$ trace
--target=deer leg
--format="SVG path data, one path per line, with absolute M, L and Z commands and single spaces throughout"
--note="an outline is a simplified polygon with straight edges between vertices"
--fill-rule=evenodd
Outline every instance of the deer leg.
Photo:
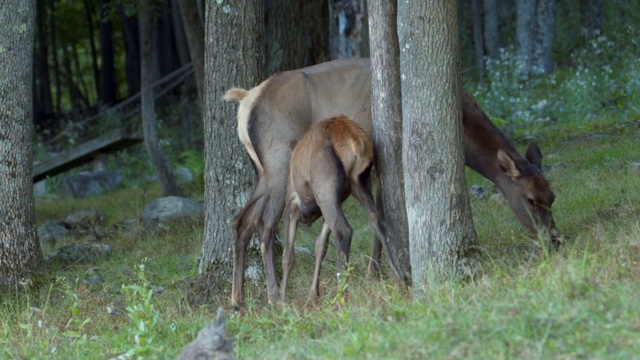
M 380 244 L 384 250 L 395 277 L 398 284 L 404 283 L 405 279 L 405 275 L 401 273 L 400 268 L 395 262 L 395 258 L 391 252 L 388 243 L 386 228 L 383 223 L 376 208 L 371 192 L 370 184 L 367 184 L 367 180 L 351 181 L 351 189 L 352 193 L 365 209 L 369 215 L 371 225 L 374 230 L 376 237 L 376 243 Z
M 331 231 L 326 221 L 325 221 L 322 228 L 321 232 L 317 238 L 315 244 L 315 266 L 312 284 L 309 295 L 309 299 L 308 302 L 313 301 L 317 301 L 319 298 L 319 278 L 322 266 L 322 263 L 326 255 L 327 250 L 328 246 L 328 242 Z
M 261 228 L 259 221 L 267 201 L 265 181 L 259 181 L 251 197 L 234 220 L 232 225 L 235 233 L 236 241 L 235 239 L 232 291 L 231 301 L 233 307 L 240 307 L 244 306 L 244 274 L 246 258 L 246 251 L 251 237 L 256 227 Z
M 295 261 L 295 255 L 294 244 L 298 222 L 300 218 L 300 210 L 299 206 L 291 202 L 289 202 L 286 207 L 285 216 L 285 220 L 286 242 L 284 252 L 282 259 L 283 274 L 281 292 L 281 301 L 285 302 L 287 284 L 291 269 L 293 268 Z

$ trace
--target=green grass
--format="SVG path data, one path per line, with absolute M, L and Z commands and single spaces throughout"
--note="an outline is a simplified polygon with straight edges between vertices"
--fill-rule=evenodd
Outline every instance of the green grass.
M 640 161 L 639 126 L 620 125 L 613 121 L 583 128 L 569 125 L 547 129 L 540 143 L 547 163 L 565 164 L 547 171 L 558 196 L 553 210 L 558 227 L 568 239 L 564 247 L 547 256 L 540 252 L 530 261 L 532 242 L 501 198 L 472 199 L 474 218 L 483 255 L 483 275 L 467 283 L 450 283 L 431 290 L 422 301 L 412 301 L 386 281 L 370 281 L 365 276 L 372 236 L 365 213 L 350 199 L 344 207 L 355 230 L 352 252 L 353 271 L 349 280 L 349 294 L 345 307 L 335 305 L 338 291 L 334 248 L 330 247 L 322 276 L 322 301 L 315 307 L 304 306 L 313 270 L 313 257 L 299 253 L 292 275 L 288 306 L 269 307 L 265 305 L 263 284 L 248 283 L 246 315 L 230 313 L 228 295 L 222 295 L 206 306 L 194 307 L 184 301 L 189 281 L 197 276 L 197 259 L 201 252 L 202 224 L 180 226 L 164 233 L 117 233 L 104 241 L 114 245 L 114 254 L 104 261 L 52 267 L 50 282 L 32 293 L 22 293 L 0 299 L 0 359 L 106 359 L 134 350 L 146 358 L 173 358 L 214 316 L 217 306 L 226 306 L 228 333 L 235 336 L 236 354 L 242 359 L 319 359 L 342 358 L 374 359 L 479 358 L 495 359 L 640 358 L 640 172 L 629 163 Z M 68 200 L 50 196 L 36 200 L 38 221 L 61 220 L 70 212 L 86 208 L 102 208 L 112 224 L 140 216 L 144 205 L 159 195 L 159 189 L 125 189 L 111 195 L 81 200 Z M 300 229 L 296 245 L 313 249 L 314 233 Z M 98 272 L 105 278 L 104 284 L 90 285 L 83 278 Z M 469 171 L 469 184 L 491 185 L 488 181 Z M 164 290 L 148 298 L 150 288 L 164 286 Z M 588 138 L 594 132 L 607 134 L 601 138 Z

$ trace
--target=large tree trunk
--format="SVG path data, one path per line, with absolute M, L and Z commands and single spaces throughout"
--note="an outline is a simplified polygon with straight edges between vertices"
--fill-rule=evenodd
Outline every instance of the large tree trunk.
M 361 44 L 363 35 L 364 19 L 366 14 L 365 7 L 366 7 L 365 0 L 329 0 L 329 17 L 330 21 L 329 28 L 329 35 L 331 59 L 335 59 L 349 57 L 361 57 Z
M 155 9 L 153 0 L 149 0 L 146 4 L 146 6 L 140 13 L 142 29 L 142 38 L 143 50 L 141 58 L 141 112 L 144 140 L 147 151 L 158 174 L 159 179 L 162 186 L 164 196 L 177 195 L 180 193 L 172 167 L 159 145 L 156 126 L 156 116 L 153 91 L 153 80 L 154 68 L 153 61 L 154 51 L 153 44 L 154 24 Z
M 178 0 L 183 23 L 185 27 L 185 31 L 195 76 L 199 100 L 202 108 L 204 96 L 204 32 L 196 4 L 197 0 Z
M 0 124 L 0 200 L 0 268 L 0 293 L 13 292 L 20 292 L 32 286 L 44 265 L 42 252 L 37 238 L 32 178 L 33 166 L 33 155 L 32 80 L 35 9 L 35 1 L 10 1 L 3 3 L 0 13 L 0 65 Z
M 499 51 L 501 46 L 498 10 L 497 0 L 484 0 L 482 1 L 484 13 L 484 43 L 487 56 L 492 59 L 497 59 L 499 55 Z
M 205 42 L 205 85 L 204 128 L 205 142 L 205 228 L 203 250 L 200 262 L 199 293 L 205 297 L 228 292 L 227 285 L 232 275 L 232 266 L 234 239 L 231 222 L 249 196 L 253 177 L 252 167 L 248 157 L 236 134 L 236 110 L 233 104 L 221 101 L 225 91 L 234 86 L 249 88 L 259 83 L 263 78 L 263 62 L 262 15 L 259 2 L 252 0 L 240 0 L 233 3 L 212 1 L 206 1 Z
M 421 2 L 399 2 L 398 11 L 401 21 L 398 28 L 402 85 L 403 125 L 403 160 L 407 217 L 408 221 L 413 290 L 414 298 L 424 296 L 425 286 L 455 277 L 459 274 L 460 267 L 466 259 L 470 248 L 476 241 L 465 177 L 461 102 L 460 98 L 462 91 L 458 49 L 457 7 L 456 1 L 439 1 L 432 0 Z
M 99 98 L 101 103 L 105 105 L 114 104 L 117 100 L 117 91 L 115 75 L 113 36 L 113 22 L 105 13 L 110 5 L 111 0 L 100 0 L 101 8 L 100 39 L 101 63 L 99 81 Z
M 368 5 L 372 79 L 372 110 L 376 159 L 376 166 L 381 187 L 377 189 L 378 203 L 382 205 L 382 214 L 386 222 L 390 246 L 394 253 L 400 272 L 410 274 L 409 241 L 405 202 L 402 160 L 402 105 L 399 52 L 397 30 L 397 0 L 387 1 L 369 1 Z M 378 273 L 381 248 L 379 243 L 375 241 L 369 268 L 370 275 Z

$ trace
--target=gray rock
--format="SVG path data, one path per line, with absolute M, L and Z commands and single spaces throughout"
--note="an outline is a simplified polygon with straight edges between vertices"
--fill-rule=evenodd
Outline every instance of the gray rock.
M 81 228 L 87 228 L 93 226 L 106 226 L 108 222 L 108 218 L 106 214 L 101 210 L 97 209 L 84 209 L 86 210 L 81 210 L 68 215 L 64 222 L 68 228 L 72 229 Z
M 168 222 L 175 220 L 194 219 L 201 219 L 204 213 L 204 209 L 203 205 L 191 199 L 174 196 L 170 196 L 154 200 L 146 206 L 143 212 L 143 223 L 147 228 L 156 227 L 165 227 Z
M 46 185 L 46 180 L 42 180 L 38 182 L 34 184 L 33 183 L 34 195 L 35 197 L 39 197 L 45 195 L 47 190 Z
M 107 244 L 95 244 L 76 243 L 67 245 L 60 248 L 48 256 L 47 261 L 52 262 L 62 262 L 64 263 L 75 262 L 100 258 L 113 251 L 112 246 Z
M 181 184 L 189 184 L 194 182 L 194 172 L 190 169 L 186 167 L 178 167 L 175 171 L 176 180 Z
M 631 163 L 634 168 L 639 171 L 640 171 L 640 162 L 633 162 Z
M 96 274 L 85 278 L 85 281 L 90 284 L 100 284 L 104 282 L 104 281 L 103 277 L 99 274 Z
M 217 316 L 215 321 L 205 326 L 191 343 L 184 347 L 182 351 L 175 360 L 192 360 L 196 359 L 205 360 L 235 360 L 233 338 L 226 338 L 226 327 L 223 308 L 219 308 L 217 312 Z
M 69 230 L 61 224 L 51 221 L 46 221 L 43 225 L 38 228 L 38 234 L 40 241 L 42 247 L 45 252 L 49 252 L 53 250 L 58 242 L 68 235 L 69 235 Z
M 89 197 L 113 191 L 123 185 L 123 179 L 120 173 L 111 171 L 95 171 L 93 172 L 83 172 L 65 177 L 60 184 L 59 189 L 62 196 L 69 197 Z

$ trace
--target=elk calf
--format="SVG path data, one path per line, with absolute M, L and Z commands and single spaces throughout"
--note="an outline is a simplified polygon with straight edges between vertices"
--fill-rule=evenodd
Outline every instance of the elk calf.
M 349 258 L 352 230 L 341 208 L 342 202 L 352 193 L 369 214 L 371 223 L 377 237 L 382 243 L 393 270 L 397 277 L 398 271 L 387 246 L 386 231 L 376 209 L 372 195 L 372 184 L 371 173 L 373 158 L 373 143 L 365 131 L 347 116 L 341 115 L 320 122 L 307 132 L 294 149 L 291 156 L 285 215 L 286 243 L 283 259 L 283 274 L 281 298 L 284 302 L 289 275 L 295 260 L 294 243 L 298 220 L 311 225 L 321 214 L 324 218 L 322 230 L 315 243 L 316 258 L 314 275 L 309 297 L 316 300 L 319 295 L 319 278 L 322 262 L 326 254 L 329 234 L 333 232 L 336 240 L 339 274 L 345 271 Z

